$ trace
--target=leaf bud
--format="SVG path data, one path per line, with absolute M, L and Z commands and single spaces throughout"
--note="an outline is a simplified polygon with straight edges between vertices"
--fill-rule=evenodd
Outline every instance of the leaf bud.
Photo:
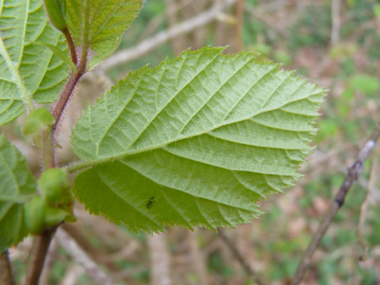
M 40 108 L 31 112 L 25 120 L 23 124 L 22 131 L 25 136 L 33 136 L 35 135 L 39 132 L 54 124 L 55 120 L 50 111 L 45 108 Z
M 31 233 L 36 235 L 42 233 L 45 227 L 45 222 L 47 206 L 44 199 L 40 196 L 35 196 L 35 197 L 31 199 L 28 203 L 24 205 L 24 218 L 25 224 L 27 228 L 30 232 Z
M 48 227 L 51 227 L 59 224 L 63 222 L 63 221 L 74 222 L 76 221 L 76 218 L 70 213 L 64 210 L 57 208 L 49 207 L 48 206 L 47 211 L 45 222 Z
M 52 25 L 57 29 L 61 31 L 65 31 L 67 29 L 67 25 L 65 19 L 65 1 L 67 0 L 44 0 L 45 8 L 47 14 Z
M 64 200 L 66 196 L 70 194 L 70 183 L 67 172 L 61 168 L 50 168 L 42 173 L 41 177 L 38 181 L 38 186 L 42 194 L 47 201 L 52 204 L 60 202 Z

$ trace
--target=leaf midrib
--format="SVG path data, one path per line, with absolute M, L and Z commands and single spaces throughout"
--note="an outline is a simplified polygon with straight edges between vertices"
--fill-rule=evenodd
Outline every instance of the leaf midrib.
M 21 97 L 28 111 L 31 112 L 34 108 L 31 98 L 31 97 L 28 93 L 26 88 L 22 80 L 18 71 L 19 66 L 21 63 L 24 47 L 24 41 L 28 16 L 29 6 L 29 0 L 27 0 L 27 7 L 26 12 L 27 16 L 25 17 L 23 29 L 24 29 L 24 33 L 22 39 L 22 47 L 20 53 L 20 58 L 17 64 L 18 64 L 17 69 L 16 67 L 13 63 L 9 55 L 2 38 L 1 33 L 0 34 L 0 53 L 4 59 L 8 67 L 8 69 L 11 73 L 13 77 L 15 80 L 15 84 L 21 95 Z M 1 15 L 2 10 L 3 6 L 3 2 L 2 0 L 0 15 Z
M 252 116 L 241 118 L 237 120 L 227 122 L 207 131 L 194 134 L 185 137 L 178 137 L 174 140 L 168 141 L 162 144 L 151 147 L 128 152 L 119 154 L 114 156 L 102 157 L 80 162 L 67 167 L 68 171 L 73 172 L 81 169 L 91 167 L 103 163 L 107 162 L 121 159 L 127 157 L 141 153 L 165 147 L 166 145 L 200 135 L 207 134 L 212 131 L 222 127 L 248 120 L 253 118 L 263 113 L 277 110 L 288 104 L 290 104 L 302 100 L 306 99 L 311 96 L 317 95 L 323 93 L 323 91 L 318 91 L 320 92 L 308 94 L 306 97 L 298 98 L 299 99 L 289 101 L 281 105 L 271 109 L 265 110 L 261 110 L 257 113 Z M 311 131 L 310 129 L 305 131 Z

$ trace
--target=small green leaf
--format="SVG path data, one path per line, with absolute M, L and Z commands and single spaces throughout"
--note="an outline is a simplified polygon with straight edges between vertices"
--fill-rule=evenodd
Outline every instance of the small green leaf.
M 42 173 L 42 174 L 38 181 L 38 186 L 42 194 L 47 201 L 52 204 L 58 203 L 63 201 L 66 194 L 70 188 L 70 183 L 67 172 L 61 168 L 50 168 Z
M 63 35 L 52 27 L 47 18 L 42 4 L 42 0 L 2 0 L 0 4 L 0 115 L 0 125 L 5 124 L 15 119 L 24 112 L 24 104 L 30 113 L 33 109 L 33 101 L 40 103 L 50 103 L 55 101 L 58 96 L 63 84 L 69 75 L 67 67 L 59 57 L 50 50 L 46 49 L 42 46 L 35 45 L 30 42 L 43 42 L 55 46 L 68 54 L 68 48 Z
M 25 224 L 27 228 L 30 232 L 31 233 L 36 235 L 42 233 L 46 226 L 45 222 L 47 209 L 47 205 L 44 199 L 40 196 L 36 196 L 26 204 L 24 206 L 24 218 Z
M 165 225 L 177 225 L 191 229 L 195 225 L 213 229 L 219 226 L 234 227 L 238 224 L 247 223 L 260 214 L 256 203 L 268 194 L 277 193 L 290 186 L 300 177 L 298 173 L 300 165 L 311 151 L 309 143 L 315 133 L 314 122 L 319 115 L 318 111 L 326 90 L 294 76 L 292 72 L 280 71 L 277 64 L 259 62 L 253 53 L 245 52 L 230 56 L 222 54 L 224 48 L 204 48 L 194 52 L 187 51 L 173 61 L 165 61 L 153 70 L 146 67 L 128 75 L 83 114 L 73 131 L 72 144 L 74 152 L 83 160 L 82 167 L 94 166 L 79 174 L 74 181 L 74 194 L 93 214 L 101 214 L 117 224 L 123 222 L 127 228 L 136 232 L 142 230 L 149 233 L 163 231 Z
M 54 124 L 55 120 L 50 111 L 45 108 L 39 108 L 30 113 L 28 117 L 24 120 L 22 131 L 25 136 L 32 136 L 37 134 L 43 130 L 47 130 L 45 129 L 53 124 Z
M 142 6 L 142 0 L 67 0 L 67 16 L 66 20 L 75 43 L 81 47 L 88 47 L 97 53 L 93 62 L 90 62 L 90 66 L 93 67 L 110 55 L 117 47 L 120 43 L 123 33 L 129 28 Z
M 36 193 L 36 184 L 33 176 L 27 166 L 25 158 L 18 150 L 7 141 L 4 135 L 0 135 L 0 238 L 0 252 L 2 252 L 12 245 L 16 245 L 29 233 L 24 224 L 23 205 Z

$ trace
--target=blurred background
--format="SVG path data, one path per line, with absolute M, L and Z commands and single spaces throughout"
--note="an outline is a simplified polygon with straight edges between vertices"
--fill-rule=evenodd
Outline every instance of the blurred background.
M 272 196 L 260 203 L 263 215 L 252 223 L 223 231 L 266 284 L 289 284 L 304 251 L 344 178 L 347 168 L 355 159 L 358 152 L 380 118 L 380 1 L 373 0 L 146 0 L 139 16 L 124 36 L 116 53 L 95 71 L 86 75 L 77 89 L 60 130 L 59 162 L 63 165 L 77 160 L 69 145 L 71 130 L 83 110 L 106 90 L 129 73 L 147 64 L 152 68 L 167 57 L 174 58 L 187 48 L 196 49 L 205 46 L 228 46 L 225 53 L 234 53 L 242 50 L 258 52 L 263 60 L 283 62 L 282 68 L 296 70 L 299 76 L 309 78 L 313 82 L 330 89 L 321 110 L 321 116 L 317 123 L 319 130 L 314 141 L 315 150 L 301 169 L 303 176 L 294 188 L 285 190 L 285 194 Z M 129 232 L 123 225 L 111 224 L 102 217 L 90 215 L 77 203 L 75 211 L 79 221 L 61 226 L 69 236 L 98 267 L 104 273 L 117 284 L 189 285 L 194 284 L 256 284 L 235 258 L 230 249 L 217 233 L 200 228 L 190 231 L 168 226 L 167 233 L 153 236 Z M 348 194 L 345 205 L 338 213 L 313 258 L 312 266 L 301 284 L 380 284 L 380 231 L 379 148 L 377 147 L 366 162 L 361 177 Z M 70 249 L 64 241 L 55 239 L 51 246 L 41 284 L 98 284 L 78 260 L 78 250 Z M 40 154 L 31 141 L 22 136 L 19 126 L 22 118 L 0 129 L 27 157 L 30 168 L 37 177 L 40 170 Z M 32 241 L 30 237 L 10 252 L 17 281 L 21 283 L 26 272 Z M 366 261 L 358 261 L 364 250 L 357 237 L 358 227 L 369 250 Z

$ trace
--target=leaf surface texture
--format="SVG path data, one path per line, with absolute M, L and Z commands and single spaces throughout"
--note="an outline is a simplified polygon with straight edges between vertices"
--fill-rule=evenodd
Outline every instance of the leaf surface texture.
M 299 176 L 298 171 L 300 165 L 311 151 L 309 143 L 315 132 L 313 125 L 325 93 L 323 89 L 294 76 L 292 72 L 280 71 L 277 64 L 259 62 L 253 53 L 245 52 L 230 56 L 222 54 L 224 48 L 204 48 L 195 52 L 187 51 L 173 61 L 167 60 L 153 70 L 145 67 L 129 75 L 84 112 L 73 131 L 72 143 L 74 151 L 80 158 L 89 162 L 93 167 L 79 174 L 74 183 L 74 191 L 77 197 L 92 213 L 101 214 L 117 223 L 121 222 L 134 231 L 142 230 L 150 233 L 164 230 L 166 224 L 191 228 L 196 225 L 214 229 L 218 226 L 233 226 L 248 222 L 260 213 L 256 202 L 267 194 L 280 192 L 294 183 Z
M 91 49 L 96 52 L 98 56 L 104 59 L 113 52 L 114 52 L 120 43 L 123 33 L 129 28 L 142 6 L 142 0 L 67 0 L 67 18 L 68 24 L 76 45 L 85 46 L 88 44 Z
M 68 48 L 63 35 L 54 29 L 48 21 L 43 8 L 41 0 L 2 0 L 0 3 L 0 125 L 6 124 L 19 116 L 24 110 L 24 105 L 31 105 L 33 100 L 39 103 L 49 103 L 55 101 L 64 82 L 68 76 L 68 68 L 59 57 L 46 47 L 35 45 L 31 42 L 39 41 L 44 42 L 57 47 L 68 54 Z

